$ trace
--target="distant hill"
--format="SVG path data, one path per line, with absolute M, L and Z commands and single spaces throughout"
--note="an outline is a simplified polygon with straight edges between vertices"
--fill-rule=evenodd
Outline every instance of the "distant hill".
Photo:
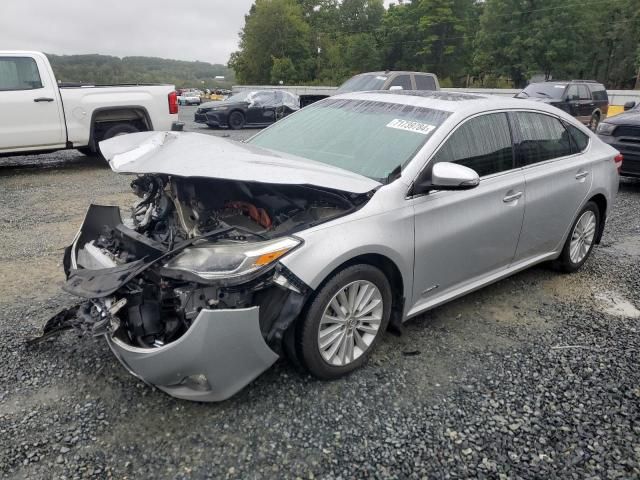
M 86 55 L 59 55 L 47 54 L 58 80 L 65 82 L 76 82 L 105 84 L 124 83 L 164 83 L 175 84 L 177 88 L 187 87 L 208 88 L 218 87 L 227 89 L 234 81 L 234 72 L 224 65 L 195 61 L 187 61 L 175 60 L 152 57 L 126 57 L 122 58 L 111 56 L 94 54 Z M 215 80 L 215 76 L 225 76 L 225 81 Z

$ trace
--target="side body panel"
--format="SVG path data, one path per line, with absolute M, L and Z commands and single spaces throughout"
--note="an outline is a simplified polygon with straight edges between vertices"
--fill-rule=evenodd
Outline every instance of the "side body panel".
M 523 172 L 526 184 L 525 199 L 526 206 L 521 238 L 517 248 L 516 259 L 521 260 L 558 250 L 578 211 L 581 207 L 590 191 L 593 179 L 592 162 L 587 159 L 583 153 L 524 167 Z
M 158 86 L 73 87 L 60 89 L 67 121 L 68 139 L 75 146 L 83 146 L 89 144 L 91 129 L 91 124 L 94 111 L 105 108 L 142 109 L 148 114 L 153 130 L 164 131 L 171 130 L 171 123 L 178 120 L 178 114 L 169 114 L 168 101 L 168 94 L 173 91 L 173 86 L 158 85 Z
M 301 232 L 294 235 L 304 240 L 305 244 L 302 248 L 295 250 L 280 261 L 297 276 L 313 289 L 317 289 L 321 284 L 336 268 L 357 256 L 371 254 L 383 256 L 393 262 L 400 272 L 406 297 L 413 289 L 413 274 L 414 252 L 413 246 L 414 226 L 413 207 L 405 201 L 404 197 L 408 186 L 398 181 L 379 189 L 371 200 L 360 210 L 349 215 Z M 406 298 L 405 309 L 410 299 Z
M 475 282 L 482 277 L 507 268 L 512 262 L 520 235 L 525 209 L 524 197 L 525 183 L 523 174 L 518 169 L 483 178 L 479 186 L 471 190 L 459 191 L 437 192 L 412 200 L 415 210 L 415 262 L 413 298 L 410 313 L 419 311 L 435 297 L 446 295 L 448 291 Z

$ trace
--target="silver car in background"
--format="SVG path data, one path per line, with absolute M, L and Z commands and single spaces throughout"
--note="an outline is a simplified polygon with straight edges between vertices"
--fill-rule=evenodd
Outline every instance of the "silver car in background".
M 193 133 L 151 132 L 122 136 L 101 143 L 101 150 L 117 173 L 136 174 L 131 186 L 140 199 L 129 219 L 122 220 L 118 208 L 92 205 L 80 230 L 65 256 L 66 290 L 87 300 L 51 319 L 44 330 L 49 333 L 73 326 L 104 336 L 118 359 L 135 376 L 178 398 L 214 402 L 231 396 L 285 355 L 319 378 L 334 379 L 362 366 L 391 323 L 396 325 L 439 305 L 540 262 L 551 261 L 568 273 L 580 268 L 600 239 L 617 190 L 621 156 L 573 118 L 557 109 L 540 103 L 486 96 L 438 92 L 368 92 L 336 96 L 306 107 L 243 143 Z

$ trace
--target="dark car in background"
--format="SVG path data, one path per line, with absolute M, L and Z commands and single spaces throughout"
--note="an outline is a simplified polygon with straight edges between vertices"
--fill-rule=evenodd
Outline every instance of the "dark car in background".
M 606 119 L 598 125 L 596 132 L 599 138 L 619 151 L 623 156 L 624 160 L 621 169 L 620 174 L 626 176 L 640 177 L 640 102 L 627 102 L 624 107 L 625 112 Z
M 598 125 L 607 115 L 609 103 L 607 91 L 603 85 L 591 80 L 573 80 L 569 81 L 555 81 L 532 83 L 514 97 L 544 102 L 557 107 L 575 117 L 584 124 L 595 131 Z
M 202 104 L 195 113 L 195 122 L 205 124 L 212 128 L 221 127 L 228 127 L 232 129 L 240 129 L 246 126 L 267 126 L 296 111 L 300 108 L 298 97 L 286 91 L 280 90 L 258 90 L 256 91 L 244 91 L 235 94 L 223 101 L 215 101 Z
M 404 71 L 388 71 L 384 72 L 369 72 L 356 75 L 345 82 L 337 89 L 336 94 L 348 93 L 360 91 L 389 90 L 430 90 L 435 91 L 440 90 L 438 79 L 436 75 L 431 73 Z

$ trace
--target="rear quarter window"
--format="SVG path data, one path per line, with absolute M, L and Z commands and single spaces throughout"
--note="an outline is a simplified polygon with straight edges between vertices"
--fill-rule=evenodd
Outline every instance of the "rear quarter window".
M 589 137 L 584 133 L 574 126 L 567 123 L 565 126 L 569 132 L 573 141 L 575 153 L 581 152 L 585 150 L 589 143 Z
M 592 97 L 595 100 L 604 101 L 608 101 L 608 96 L 604 86 L 600 85 L 592 85 L 594 86 L 590 86 Z

